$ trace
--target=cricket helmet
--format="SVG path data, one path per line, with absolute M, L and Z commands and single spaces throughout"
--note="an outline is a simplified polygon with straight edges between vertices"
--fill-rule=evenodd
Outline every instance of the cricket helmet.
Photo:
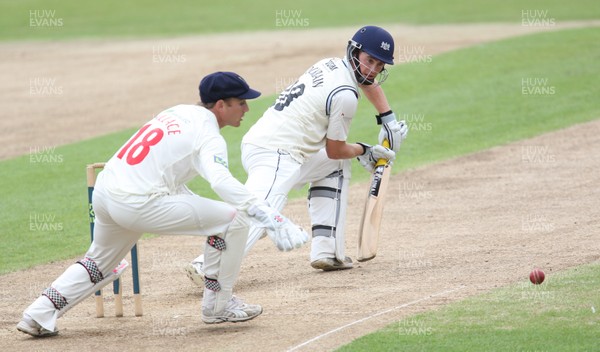
M 390 33 L 380 27 L 374 26 L 365 26 L 357 31 L 348 43 L 347 50 L 347 59 L 353 64 L 355 74 L 359 83 L 364 84 L 371 84 L 374 82 L 369 80 L 362 74 L 358 68 L 360 65 L 358 58 L 359 51 L 364 51 L 372 57 L 390 65 L 394 64 L 393 58 L 394 48 L 394 40 Z M 387 71 L 384 69 L 380 75 L 379 83 L 383 82 L 387 76 Z

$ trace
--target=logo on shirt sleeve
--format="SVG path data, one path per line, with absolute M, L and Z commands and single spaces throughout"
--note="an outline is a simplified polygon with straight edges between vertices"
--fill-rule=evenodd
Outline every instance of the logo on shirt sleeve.
M 221 156 L 214 155 L 214 161 L 215 163 L 223 165 L 225 168 L 229 168 L 228 167 L 227 161 L 220 157 Z

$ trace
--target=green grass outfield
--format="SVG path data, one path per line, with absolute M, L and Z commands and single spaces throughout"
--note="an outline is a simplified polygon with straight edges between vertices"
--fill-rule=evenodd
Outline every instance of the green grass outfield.
M 411 130 L 394 168 L 394 172 L 480 150 L 597 118 L 600 110 L 595 98 L 600 95 L 600 88 L 595 82 L 596 73 L 600 71 L 600 47 L 592 44 L 600 34 L 600 28 L 571 30 L 532 35 L 479 46 L 433 57 L 431 61 L 402 65 L 392 69 L 385 88 L 392 105 L 407 120 Z M 135 130 L 129 130 L 49 150 L 38 150 L 28 155 L 0 162 L 3 179 L 0 189 L 2 196 L 0 226 L 0 274 L 55 260 L 71 258 L 82 254 L 88 246 L 87 201 L 85 174 L 85 163 L 107 160 Z M 230 142 L 230 168 L 239 179 L 245 180 L 237 147 L 242 135 L 263 110 L 273 102 L 274 96 L 251 102 L 252 109 L 242 127 L 222 130 Z M 373 123 L 372 108 L 365 100 L 360 103 L 357 117 L 353 123 L 350 140 L 376 142 L 378 127 Z M 523 88 L 531 88 L 527 82 L 537 82 L 536 78 L 547 83 L 539 87 L 542 94 L 523 94 Z M 353 163 L 353 181 L 364 181 L 369 176 L 357 163 Z M 211 194 L 205 182 L 198 180 L 189 185 L 199 194 Z
M 525 280 L 511 286 L 497 289 L 489 293 L 445 306 L 438 311 L 433 311 L 406 318 L 379 331 L 360 338 L 336 351 L 342 352 L 361 351 L 441 351 L 445 352 L 482 351 L 597 351 L 600 323 L 600 263 L 596 263 L 553 274 L 547 274 L 546 280 L 540 285 L 534 285 Z
M 422 56 L 423 62 L 394 67 L 385 89 L 396 111 L 410 123 L 411 131 L 393 172 L 446 159 L 597 118 L 600 112 L 596 99 L 600 94 L 599 85 L 594 81 L 599 69 L 598 28 L 542 34 L 483 45 L 430 58 Z M 594 0 L 561 1 L 557 0 L 494 1 L 392 0 L 352 3 L 345 1 L 290 1 L 213 2 L 204 6 L 202 1 L 106 1 L 80 3 L 73 0 L 0 0 L 0 40 L 67 40 L 75 38 L 89 38 L 193 35 L 201 33 L 265 30 L 280 30 L 370 24 L 403 23 L 426 24 L 477 22 L 501 22 L 520 23 L 524 21 L 559 22 L 600 18 L 600 3 Z M 545 285 L 533 288 L 525 282 L 399 322 L 375 335 L 370 335 L 341 350 L 347 351 L 426 350 L 454 351 L 507 349 L 516 351 L 571 350 L 593 350 L 597 349 L 599 273 L 595 264 L 549 278 Z M 37 152 L 0 163 L 2 201 L 0 205 L 0 274 L 82 254 L 88 246 L 87 202 L 84 166 L 91 160 L 106 160 L 135 131 L 129 130 L 75 144 Z M 231 142 L 230 159 L 233 173 L 243 180 L 237 142 L 252 120 L 273 101 L 273 96 L 251 102 L 252 110 L 241 129 L 225 129 L 224 133 Z M 372 109 L 362 100 L 350 139 L 374 142 L 377 129 L 370 119 L 359 118 L 372 115 Z M 354 181 L 365 181 L 368 175 L 354 164 Z M 191 187 L 203 193 L 206 185 L 198 180 Z M 542 94 L 523 94 L 534 91 L 538 88 Z
M 439 0 L 380 0 L 376 3 L 335 0 L 324 2 L 319 0 L 287 1 L 256 0 L 250 1 L 212 1 L 182 0 L 178 1 L 138 0 L 125 1 L 117 0 L 89 1 L 84 3 L 73 0 L 0 0 L 0 40 L 12 40 L 31 39 L 40 40 L 91 37 L 102 38 L 113 37 L 168 36 L 185 34 L 240 31 L 293 29 L 313 27 L 331 27 L 353 24 L 384 23 L 400 23 L 429 24 L 471 22 L 506 22 L 515 23 L 543 21 L 556 23 L 569 20 L 596 19 L 600 16 L 600 6 L 597 0 L 574 0 L 567 2 L 559 0 L 509 0 L 492 2 L 488 1 L 462 0 L 453 1 Z

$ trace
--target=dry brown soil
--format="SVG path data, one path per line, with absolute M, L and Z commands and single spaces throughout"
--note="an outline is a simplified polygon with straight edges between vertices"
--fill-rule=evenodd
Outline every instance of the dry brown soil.
M 241 351 L 330 350 L 402 318 L 508 284 L 524 281 L 532 267 L 543 267 L 551 284 L 553 274 L 567 268 L 600 260 L 598 228 L 600 213 L 600 119 L 585 124 L 395 175 L 388 191 L 379 255 L 372 261 L 357 264 L 353 270 L 328 273 L 314 271 L 308 264 L 308 247 L 289 253 L 279 253 L 267 239 L 260 242 L 244 262 L 236 293 L 241 297 L 264 306 L 264 314 L 249 323 L 206 325 L 200 321 L 200 291 L 184 276 L 183 266 L 198 254 L 204 240 L 190 237 L 159 237 L 139 242 L 144 311 L 144 317 L 132 317 L 131 280 L 124 280 L 125 318 L 111 317 L 113 302 L 108 294 L 105 319 L 95 319 L 93 298 L 85 301 L 59 320 L 60 336 L 48 339 L 33 339 L 15 330 L 22 311 L 72 260 L 52 263 L 32 269 L 0 276 L 0 340 L 4 351 L 137 350 Z M 6 114 L 0 121 L 1 160 L 28 153 L 32 147 L 59 145 L 139 125 L 158 111 L 175 103 L 195 102 L 198 78 L 214 70 L 235 70 L 266 94 L 275 93 L 320 57 L 343 55 L 344 44 L 355 28 L 327 29 L 126 41 L 78 41 L 58 43 L 12 43 L 0 45 L 0 99 Z M 398 45 L 424 49 L 424 56 L 534 31 L 593 25 L 598 22 L 584 22 L 545 27 L 525 27 L 507 24 L 444 26 L 390 26 Z M 367 184 L 352 185 L 346 246 L 350 255 L 356 253 L 356 233 Z M 290 202 L 285 212 L 307 228 L 309 223 L 304 199 Z

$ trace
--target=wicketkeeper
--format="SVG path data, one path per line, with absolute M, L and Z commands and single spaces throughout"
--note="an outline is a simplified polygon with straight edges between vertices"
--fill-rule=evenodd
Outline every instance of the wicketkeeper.
M 115 154 L 98 175 L 93 196 L 93 206 L 95 213 L 95 236 L 90 248 L 82 259 L 68 268 L 24 312 L 16 329 L 33 336 L 49 336 L 58 334 L 56 320 L 75 305 L 115 279 L 114 269 L 144 233 L 208 236 L 205 248 L 205 290 L 202 302 L 202 320 L 206 323 L 234 322 L 250 320 L 263 313 L 260 305 L 247 304 L 232 294 L 234 284 L 238 276 L 247 240 L 248 226 L 252 222 L 258 227 L 267 231 L 279 249 L 288 250 L 299 247 L 308 241 L 308 235 L 264 201 L 258 198 L 232 176 L 228 168 L 227 145 L 219 130 L 226 126 L 239 126 L 242 118 L 249 108 L 245 100 L 257 98 L 261 93 L 251 88 L 240 76 L 231 72 L 217 72 L 204 77 L 199 86 L 201 102 L 197 105 L 178 105 L 163 111 L 137 131 Z M 197 176 L 204 177 L 224 202 L 212 200 L 192 193 L 184 184 Z

